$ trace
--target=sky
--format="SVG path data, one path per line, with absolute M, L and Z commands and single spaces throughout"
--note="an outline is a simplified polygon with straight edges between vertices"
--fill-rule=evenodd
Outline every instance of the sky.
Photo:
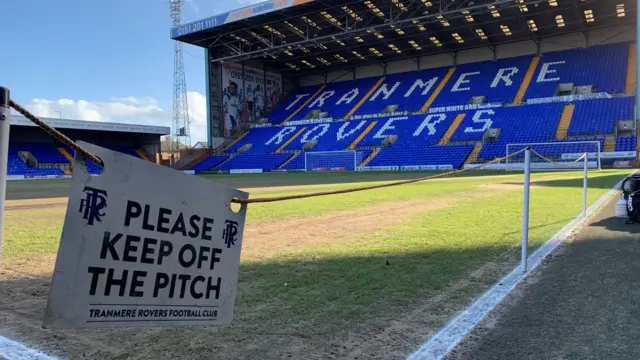
M 11 98 L 39 116 L 70 119 L 132 123 L 165 126 L 171 126 L 173 87 L 173 42 L 168 34 L 171 24 L 168 0 L 20 0 L 16 1 L 2 1 L 2 19 L 0 23 L 0 33 L 4 35 L 3 47 L 0 51 L 0 84 L 11 89 Z M 192 143 L 206 139 L 206 111 L 203 49 L 184 44 L 184 57 Z M 184 0 L 183 24 L 255 3 L 261 0 Z

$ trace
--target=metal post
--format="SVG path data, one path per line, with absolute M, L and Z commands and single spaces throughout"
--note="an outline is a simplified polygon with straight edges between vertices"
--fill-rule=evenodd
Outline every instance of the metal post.
M 587 207 L 587 189 L 588 159 L 588 153 L 585 153 L 583 162 L 584 166 L 583 167 L 584 171 L 583 180 L 583 208 L 582 215 L 584 219 L 586 217 Z
M 10 107 L 9 103 L 10 97 L 10 93 L 9 89 L 0 86 L 0 260 L 2 253 L 2 244 L 4 224 L 4 209 L 6 194 L 6 184 L 9 142 L 10 128 Z
M 529 209 L 530 187 L 530 171 L 531 149 L 530 147 L 527 147 L 525 151 L 524 178 L 524 193 L 523 206 L 522 229 L 521 252 L 521 260 L 522 268 L 523 272 L 527 272 L 528 243 L 529 217 Z
M 636 67 L 636 81 L 635 98 L 635 109 L 636 107 L 635 116 L 635 121 L 640 120 L 640 97 L 637 90 L 640 85 L 640 41 L 637 39 L 640 39 L 640 22 L 637 22 L 636 27 L 636 64 L 634 64 Z M 640 21 L 640 11 L 636 11 L 637 15 L 637 21 Z M 637 1 L 637 5 L 639 5 L 640 1 Z
M 353 150 L 354 167 L 353 172 L 357 171 L 357 154 L 356 150 Z

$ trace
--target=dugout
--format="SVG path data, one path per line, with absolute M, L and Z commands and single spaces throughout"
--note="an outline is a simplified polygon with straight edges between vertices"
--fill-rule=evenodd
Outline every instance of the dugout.
M 133 154 L 143 155 L 149 160 L 157 162 L 161 151 L 161 136 L 170 134 L 170 127 L 103 122 L 63 119 L 41 118 L 44 122 L 58 130 L 73 140 L 82 140 L 100 146 Z M 49 135 L 29 120 L 21 116 L 11 115 L 10 147 L 16 151 L 27 149 L 33 145 L 41 145 L 39 149 L 49 149 L 53 151 L 63 146 L 60 142 Z

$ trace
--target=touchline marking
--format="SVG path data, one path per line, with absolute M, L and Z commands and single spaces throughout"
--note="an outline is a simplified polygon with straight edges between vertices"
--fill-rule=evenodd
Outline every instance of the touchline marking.
M 37 350 L 29 348 L 20 343 L 1 336 L 0 337 L 0 358 L 11 360 L 60 360 L 58 359 L 47 355 Z
M 587 209 L 585 218 L 579 215 L 566 225 L 532 254 L 528 258 L 529 269 L 527 273 L 523 273 L 520 265 L 486 292 L 471 305 L 455 317 L 443 328 L 433 336 L 415 352 L 408 356 L 407 360 L 440 360 L 458 345 L 513 289 L 519 283 L 540 264 L 542 260 L 546 257 L 560 244 L 583 222 L 599 209 L 622 185 L 624 178 Z

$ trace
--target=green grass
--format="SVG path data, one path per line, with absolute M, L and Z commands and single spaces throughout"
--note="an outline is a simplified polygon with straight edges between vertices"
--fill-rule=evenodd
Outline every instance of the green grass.
M 243 257 L 240 272 L 239 294 L 234 325 L 223 329 L 216 336 L 217 341 L 226 341 L 255 329 L 285 332 L 298 328 L 311 329 L 315 332 L 328 334 L 348 328 L 381 326 L 386 321 L 397 318 L 442 293 L 448 293 L 436 302 L 431 311 L 438 314 L 436 326 L 518 263 L 522 206 L 521 174 L 507 174 L 499 177 L 476 176 L 421 183 L 342 195 L 272 203 L 249 205 L 247 228 L 293 216 L 318 219 L 320 227 L 321 216 L 345 210 L 376 208 L 384 212 L 384 204 L 414 200 L 455 199 L 453 205 L 432 211 L 414 213 L 402 224 L 365 234 L 352 241 L 314 244 L 292 251 L 282 248 L 266 258 Z M 542 186 L 531 190 L 530 244 L 532 251 L 580 213 L 582 204 L 582 180 L 580 171 L 559 173 L 534 173 L 531 180 Z M 38 254 L 56 252 L 64 208 L 6 212 L 4 258 L 10 261 Z M 354 187 L 425 174 L 396 174 L 392 176 L 369 174 L 319 174 L 316 179 L 307 174 L 284 174 L 241 177 L 237 176 L 210 176 L 212 180 L 238 187 L 277 186 L 301 186 L 290 191 L 275 190 L 265 187 L 252 192 L 251 197 L 274 196 Z M 590 172 L 588 199 L 590 204 L 604 194 L 628 172 L 622 171 Z M 55 184 L 56 190 L 38 189 L 49 182 L 33 182 L 9 186 L 10 197 L 21 198 L 19 191 L 54 196 L 64 183 Z M 491 192 L 492 197 L 464 199 L 465 194 L 480 191 Z M 504 190 L 478 188 L 486 183 L 514 185 Z M 302 233 L 315 231 L 312 225 L 297 230 Z M 468 282 L 464 287 L 453 287 L 461 282 Z M 487 268 L 473 276 L 469 274 Z
M 272 312 L 285 310 L 297 321 L 313 321 L 316 327 L 328 318 L 343 319 L 352 317 L 372 319 L 379 315 L 380 308 L 384 308 L 387 316 L 394 317 L 429 294 L 466 277 L 472 271 L 489 262 L 503 259 L 512 265 L 518 261 L 521 227 L 522 191 L 511 191 L 495 197 L 462 201 L 455 206 L 416 216 L 411 224 L 388 229 L 380 234 L 364 236 L 359 242 L 311 248 L 293 253 L 284 253 L 281 260 L 267 263 L 248 263 L 243 266 L 241 277 L 251 279 L 250 290 L 244 293 L 239 303 L 240 307 L 251 307 L 267 297 L 272 303 Z M 562 186 L 531 189 L 531 213 L 529 238 L 532 250 L 543 243 L 581 211 L 582 180 L 575 174 L 566 174 L 557 182 Z M 609 190 L 620 178 L 619 174 L 603 173 L 592 176 L 588 199 L 590 204 Z M 497 279 L 485 279 L 487 284 Z M 286 292 L 281 286 L 287 282 Z M 471 184 L 483 179 L 474 179 Z

